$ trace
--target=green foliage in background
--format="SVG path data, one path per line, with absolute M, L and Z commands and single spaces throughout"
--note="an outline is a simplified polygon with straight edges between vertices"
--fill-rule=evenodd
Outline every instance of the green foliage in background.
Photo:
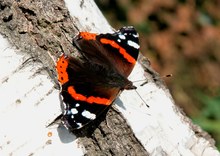
M 215 137 L 216 145 L 219 150 L 220 150 L 220 94 L 217 95 L 219 96 L 211 97 L 199 92 L 197 95 L 198 98 L 203 105 L 202 109 L 198 116 L 193 118 L 193 121 L 197 124 L 199 125 L 210 134 Z

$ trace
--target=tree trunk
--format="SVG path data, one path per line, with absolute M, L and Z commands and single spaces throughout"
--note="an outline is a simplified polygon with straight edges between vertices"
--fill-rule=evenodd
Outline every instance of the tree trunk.
M 81 130 L 73 134 L 68 132 L 63 126 L 55 127 L 46 127 L 55 117 L 61 113 L 60 106 L 59 92 L 56 78 L 55 63 L 61 52 L 70 53 L 76 51 L 71 43 L 72 38 L 80 31 L 103 32 L 111 32 L 113 31 L 93 1 L 75 0 L 56 0 L 52 1 L 42 0 L 16 0 L 0 0 L 0 43 L 0 63 L 1 67 L 0 76 L 0 126 L 0 155 L 84 155 L 171 155 L 175 156 L 180 155 L 213 155 L 220 155 L 216 149 L 212 138 L 197 126 L 192 124 L 191 120 L 186 117 L 174 103 L 170 93 L 159 79 L 157 74 L 151 69 L 148 61 L 141 56 L 138 63 L 135 68 L 130 77 L 133 81 L 146 78 L 148 83 L 141 87 L 139 83 L 135 84 L 139 88 L 135 91 L 124 91 L 116 100 L 111 108 L 97 120 L 88 127 Z

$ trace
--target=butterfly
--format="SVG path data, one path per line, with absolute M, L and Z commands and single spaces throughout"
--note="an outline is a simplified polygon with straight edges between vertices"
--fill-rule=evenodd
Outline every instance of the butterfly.
M 69 55 L 64 54 L 58 59 L 56 67 L 58 76 L 58 80 L 61 86 L 61 95 L 63 101 L 61 105 L 62 110 L 62 114 L 58 117 L 66 127 L 70 130 L 80 129 L 91 121 L 95 120 L 103 111 L 110 106 L 121 91 L 132 89 L 137 89 L 128 78 L 134 67 L 139 53 L 139 36 L 135 29 L 131 26 L 126 27 L 123 27 L 119 30 L 113 33 L 99 34 L 87 32 L 80 32 L 73 40 L 73 44 L 82 56 L 80 59 Z

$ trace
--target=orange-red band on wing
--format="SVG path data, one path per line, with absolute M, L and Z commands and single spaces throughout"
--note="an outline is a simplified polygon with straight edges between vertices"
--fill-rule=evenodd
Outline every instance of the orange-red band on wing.
M 79 35 L 80 36 L 84 39 L 87 40 L 95 40 L 97 35 L 98 34 L 85 32 L 80 32 Z
M 87 97 L 81 94 L 78 94 L 75 90 L 73 86 L 69 86 L 68 89 L 68 93 L 76 100 L 87 102 L 87 103 L 92 104 L 94 103 L 104 105 L 109 105 L 113 102 L 111 100 L 104 98 L 91 96 Z
M 127 58 L 127 61 L 133 64 L 137 63 L 136 62 L 136 60 L 131 56 L 127 53 L 125 49 L 118 45 L 115 41 L 103 38 L 102 39 L 101 37 L 100 42 L 104 44 L 109 44 L 113 47 L 119 50 L 119 51 L 123 56 L 126 60 Z
M 66 70 L 68 66 L 68 60 L 64 58 L 66 57 L 63 55 L 62 55 L 57 62 L 56 68 L 58 73 L 58 78 L 59 82 L 63 85 L 65 83 L 69 81 L 68 74 L 66 71 Z

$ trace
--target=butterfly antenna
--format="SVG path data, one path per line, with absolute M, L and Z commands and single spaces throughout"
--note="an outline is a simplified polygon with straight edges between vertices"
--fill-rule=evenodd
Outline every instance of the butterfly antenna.
M 172 77 L 172 74 L 167 74 L 167 75 L 155 77 L 153 77 L 153 80 L 157 80 L 169 77 Z M 144 82 L 139 86 L 143 86 L 149 82 L 145 79 L 145 81 L 146 82 Z M 138 80 L 136 81 L 133 82 L 137 82 L 144 81 L 144 80 Z
M 143 86 L 148 83 L 148 80 L 144 79 L 143 80 L 139 80 L 133 81 L 133 83 L 138 82 L 145 81 L 141 84 L 139 85 L 142 86 Z M 165 78 L 173 76 L 171 75 L 173 74 L 169 74 L 159 77 L 154 77 L 153 80 L 158 80 L 160 78 Z M 148 105 L 147 104 L 137 90 L 135 88 L 135 91 L 137 94 L 146 105 L 148 107 L 150 106 Z
M 138 80 L 132 81 L 134 83 L 144 81 L 146 81 L 146 79 L 142 79 Z
M 172 77 L 172 74 L 168 74 L 166 75 L 159 77 L 162 78 Z M 157 79 L 159 78 L 155 78 L 153 79 Z
M 137 90 L 135 88 L 135 91 L 140 98 L 147 107 L 149 108 L 149 106 L 144 100 Z

